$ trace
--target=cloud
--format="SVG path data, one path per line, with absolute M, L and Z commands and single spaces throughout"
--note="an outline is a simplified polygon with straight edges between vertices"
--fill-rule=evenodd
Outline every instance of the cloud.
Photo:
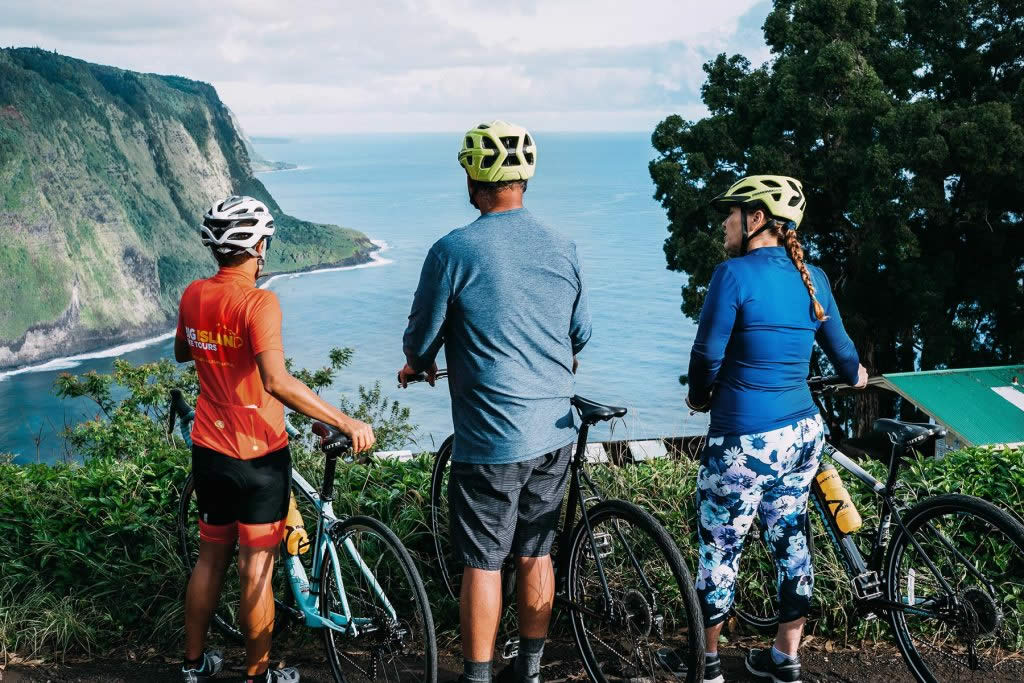
M 683 0 L 531 0 L 497 5 L 479 0 L 381 0 L 375 3 L 317 0 L 282 3 L 276 0 L 140 1 L 130 5 L 101 1 L 5 0 L 0 45 L 36 45 L 84 59 L 142 71 L 178 74 L 212 83 L 252 134 L 305 134 L 384 130 L 461 130 L 480 118 L 507 117 L 536 128 L 593 130 L 648 129 L 669 112 L 700 114 L 701 64 L 719 52 L 741 51 L 757 63 L 768 57 L 759 28 L 769 8 L 767 0 L 736 0 L 724 4 Z

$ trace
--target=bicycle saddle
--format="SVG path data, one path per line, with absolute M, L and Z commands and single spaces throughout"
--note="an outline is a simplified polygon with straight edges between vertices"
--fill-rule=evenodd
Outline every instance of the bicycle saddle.
M 600 421 L 606 421 L 613 418 L 624 416 L 628 412 L 626 408 L 603 405 L 579 396 L 573 396 L 571 400 L 572 404 L 579 412 L 583 421 L 589 424 L 595 424 Z
M 873 424 L 873 431 L 878 434 L 882 434 L 888 437 L 891 442 L 898 447 L 905 448 L 919 445 L 933 438 L 943 438 L 946 434 L 946 430 L 940 425 L 935 424 L 904 422 L 893 419 L 885 418 L 876 420 Z
M 352 445 L 351 441 L 348 436 L 344 434 L 335 428 L 320 422 L 314 422 L 312 426 L 312 432 L 321 439 L 320 448 L 325 454 L 337 454 L 351 449 Z

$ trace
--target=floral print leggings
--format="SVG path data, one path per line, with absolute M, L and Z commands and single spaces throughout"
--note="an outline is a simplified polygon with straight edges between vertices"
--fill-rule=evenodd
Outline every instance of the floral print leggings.
M 764 539 L 774 557 L 777 573 L 777 594 L 781 623 L 807 616 L 813 585 L 813 571 L 805 533 L 810 485 L 816 473 L 823 444 L 823 419 L 818 415 L 769 432 L 744 435 L 729 435 L 710 438 L 702 454 L 697 483 L 698 529 L 700 556 L 696 587 L 701 598 L 705 624 L 708 628 L 725 620 L 734 602 L 736 576 L 744 539 L 754 520 L 754 513 L 758 514 Z

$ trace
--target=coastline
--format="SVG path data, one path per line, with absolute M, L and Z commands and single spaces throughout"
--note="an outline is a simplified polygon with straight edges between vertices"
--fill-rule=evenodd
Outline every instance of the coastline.
M 112 346 L 103 346 L 77 354 L 49 359 L 41 362 L 0 370 L 0 383 L 9 377 L 27 373 L 72 369 L 84 361 L 110 357 L 117 357 L 161 342 L 173 337 L 175 332 L 173 328 L 152 337 L 152 330 L 144 332 L 135 339 L 131 339 Z M 341 261 L 282 273 L 272 273 L 262 278 L 259 287 L 266 288 L 276 279 L 288 279 L 320 273 L 344 271 L 392 264 L 394 262 L 380 255 L 390 247 L 384 240 L 369 240 L 377 249 L 350 257 Z

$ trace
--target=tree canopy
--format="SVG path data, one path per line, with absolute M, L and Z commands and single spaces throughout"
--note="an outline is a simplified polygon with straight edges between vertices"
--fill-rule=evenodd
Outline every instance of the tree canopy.
M 695 122 L 672 115 L 658 125 L 651 139 L 659 155 L 649 166 L 657 194 L 671 221 L 665 251 L 669 268 L 690 275 L 683 289 L 683 314 L 696 320 L 714 267 L 725 258 L 719 216 L 707 202 L 744 174 L 781 173 L 802 179 L 808 206 L 799 234 L 810 259 L 829 274 L 845 323 L 870 373 L 994 364 L 1024 358 L 1024 244 L 1020 230 L 1024 201 L 1024 2 L 1012 0 L 777 0 L 762 28 L 773 57 L 757 69 L 744 56 L 722 54 L 703 66 L 707 76 L 701 93 L 710 115 Z

